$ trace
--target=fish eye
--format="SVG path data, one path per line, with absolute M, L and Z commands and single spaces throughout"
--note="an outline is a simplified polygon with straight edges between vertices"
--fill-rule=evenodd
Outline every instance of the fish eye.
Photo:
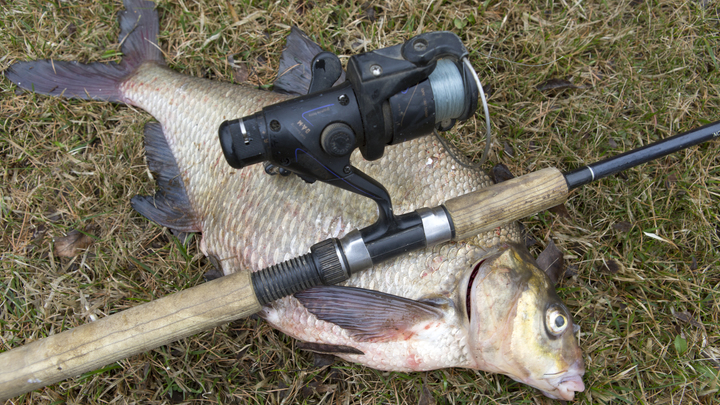
M 547 313 L 546 318 L 546 324 L 548 328 L 554 335 L 558 335 L 565 331 L 569 323 L 567 317 L 560 309 L 556 308 L 550 308 Z

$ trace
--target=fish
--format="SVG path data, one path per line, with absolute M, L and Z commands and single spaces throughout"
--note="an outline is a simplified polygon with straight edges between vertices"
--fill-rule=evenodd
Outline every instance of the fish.
M 2 74 L 19 88 L 41 94 L 120 103 L 144 109 L 158 121 L 149 121 L 144 128 L 145 160 L 159 187 L 155 195 L 132 197 L 132 207 L 151 221 L 180 233 L 201 233 L 200 249 L 222 274 L 258 270 L 306 253 L 311 244 L 373 224 L 379 214 L 373 201 L 323 183 L 309 185 L 297 176 L 269 176 L 260 164 L 237 170 L 226 163 L 217 137 L 221 122 L 249 115 L 269 105 L 306 93 L 310 80 L 309 62 L 322 49 L 296 28 L 290 32 L 273 91 L 188 76 L 173 71 L 166 66 L 158 44 L 159 20 L 153 1 L 124 0 L 125 10 L 119 14 L 122 60 L 118 63 L 84 63 L 50 60 L 15 62 Z M 459 367 L 499 373 L 536 388 L 550 398 L 570 400 L 583 389 L 584 363 L 570 312 L 557 295 L 552 282 L 526 250 L 517 224 L 510 224 L 460 242 L 451 242 L 412 252 L 355 275 L 341 285 L 316 287 L 264 306 L 259 315 L 277 329 L 303 342 L 302 347 L 311 351 L 333 354 L 347 361 L 382 370 L 410 372 Z M 467 166 L 467 160 L 429 135 L 386 148 L 384 157 L 372 162 L 363 160 L 357 151 L 352 158 L 353 165 L 388 188 L 397 214 L 439 205 L 445 200 L 489 186 L 492 180 L 483 172 Z

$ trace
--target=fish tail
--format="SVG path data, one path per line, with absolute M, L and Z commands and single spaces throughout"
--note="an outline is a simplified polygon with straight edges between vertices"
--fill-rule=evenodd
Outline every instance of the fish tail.
M 15 63 L 4 72 L 5 76 L 19 87 L 36 93 L 71 98 L 102 100 L 116 102 L 125 102 L 120 91 L 120 84 L 145 62 L 152 62 L 164 65 L 164 60 L 157 42 L 159 27 L 158 15 L 153 2 L 142 0 L 124 0 L 126 9 L 118 13 L 121 30 L 119 37 L 123 58 L 120 63 L 84 63 L 50 60 L 41 60 Z

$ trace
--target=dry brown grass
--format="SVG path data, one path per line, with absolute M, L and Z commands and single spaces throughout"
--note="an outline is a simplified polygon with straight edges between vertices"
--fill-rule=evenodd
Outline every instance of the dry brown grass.
M 449 29 L 461 35 L 483 80 L 492 87 L 491 109 L 497 136 L 489 163 L 504 163 L 517 175 L 552 165 L 565 170 L 716 120 L 720 115 L 720 6 L 717 1 L 654 1 L 438 2 L 390 0 L 385 2 L 332 4 L 188 0 L 160 3 L 161 39 L 169 66 L 184 73 L 231 81 L 235 75 L 226 58 L 233 54 L 249 72 L 248 81 L 259 85 L 271 83 L 289 25 L 297 24 L 330 51 L 345 55 L 391 45 L 422 31 Z M 211 267 L 198 251 L 196 236 L 183 245 L 165 229 L 150 223 L 129 208 L 130 197 L 154 191 L 143 160 L 141 129 L 150 116 L 134 109 L 97 102 L 70 101 L 17 93 L 8 81 L 2 79 L 0 101 L 0 272 L 2 351 L 202 282 L 202 274 Z M 716 140 L 576 190 L 567 205 L 569 217 L 543 212 L 524 222 L 542 245 L 549 236 L 560 246 L 574 275 L 564 280 L 559 291 L 582 328 L 581 345 L 586 355 L 588 390 L 578 398 L 579 403 L 717 404 L 720 307 L 716 290 L 720 287 L 720 159 Z M 294 341 L 257 320 L 243 320 L 125 360 L 103 369 L 9 401 L 18 404 L 61 403 L 402 403 L 550 403 L 540 393 L 503 377 L 456 369 L 414 374 L 385 373 L 341 362 L 322 368 L 314 367 L 312 356 L 294 349 Z M 120 2 L 0 0 L 0 71 L 15 61 L 50 57 L 67 60 L 118 60 L 116 19 Z M 94 242 L 83 254 L 66 259 L 53 255 L 53 239 L 89 225 L 96 226 Z M 477 156 L 483 145 L 473 122 L 452 135 L 469 156 Z M 541 93 L 535 87 L 552 78 L 569 79 L 580 88 Z

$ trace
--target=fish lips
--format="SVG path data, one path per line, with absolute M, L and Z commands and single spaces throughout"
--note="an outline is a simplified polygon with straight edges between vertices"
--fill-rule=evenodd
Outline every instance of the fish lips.
M 555 388 L 555 390 L 547 391 L 540 389 L 543 393 L 546 396 L 553 399 L 559 399 L 568 401 L 574 399 L 575 393 L 584 391 L 585 387 L 582 377 L 585 371 L 583 358 L 579 358 L 569 369 L 559 373 L 547 374 L 546 383 Z

